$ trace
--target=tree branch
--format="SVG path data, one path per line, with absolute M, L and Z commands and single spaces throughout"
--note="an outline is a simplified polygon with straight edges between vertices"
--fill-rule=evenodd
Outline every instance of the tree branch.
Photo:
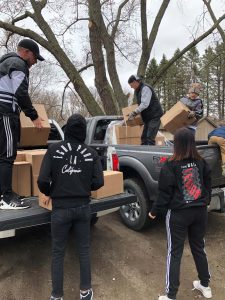
M 209 1 L 203 0 L 204 4 L 205 4 L 212 19 L 214 23 L 214 25 L 217 21 L 217 19 L 211 7 L 210 2 L 212 1 Z M 218 23 L 217 28 L 220 34 L 224 44 L 225 44 L 225 35 L 224 31 L 220 25 Z
M 80 73 L 88 69 L 89 68 L 94 66 L 94 64 L 92 63 L 89 64 L 79 69 L 78 72 Z
M 14 25 L 15 23 L 25 19 L 28 17 L 33 18 L 33 14 L 30 12 L 28 11 L 27 10 L 24 14 L 12 20 L 12 24 Z
M 120 4 L 118 10 L 116 18 L 115 25 L 113 27 L 111 35 L 112 38 L 115 39 L 115 35 L 120 21 L 120 17 L 122 12 L 123 7 L 127 4 L 128 1 L 129 3 L 129 0 L 126 0 Z

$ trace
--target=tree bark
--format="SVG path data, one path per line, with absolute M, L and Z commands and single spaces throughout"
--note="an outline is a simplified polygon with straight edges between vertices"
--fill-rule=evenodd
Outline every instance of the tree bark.
M 168 6 L 170 1 L 168 0 L 163 0 L 163 1 L 156 17 L 151 31 L 148 39 L 147 34 L 147 28 L 146 7 L 146 0 L 141 0 L 141 14 L 142 42 L 142 51 L 137 73 L 140 75 L 144 76 L 146 71 L 150 56 L 152 48 L 154 44 L 159 28 L 160 25 L 166 10 Z

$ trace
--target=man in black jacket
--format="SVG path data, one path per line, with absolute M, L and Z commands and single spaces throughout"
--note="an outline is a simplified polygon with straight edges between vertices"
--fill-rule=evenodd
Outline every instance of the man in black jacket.
M 93 293 L 91 285 L 91 275 L 89 246 L 90 242 L 90 192 L 99 188 L 104 185 L 103 173 L 100 159 L 95 150 L 84 144 L 86 136 L 86 121 L 80 114 L 74 114 L 68 120 L 65 129 L 65 141 L 50 146 L 43 160 L 38 181 L 39 190 L 46 195 L 51 197 L 53 209 L 51 219 L 52 241 L 52 291 L 51 300 L 63 300 L 63 264 L 66 242 L 71 227 L 73 229 L 76 239 L 80 264 L 80 300 L 93 300 Z
M 135 111 L 130 114 L 129 119 L 133 119 L 136 115 L 140 113 L 142 117 L 144 123 L 144 127 L 143 132 L 141 138 L 141 145 L 155 145 L 155 138 L 159 129 L 160 125 L 160 117 L 164 114 L 159 101 L 153 89 L 149 84 L 143 83 L 141 77 L 135 75 L 131 75 L 128 80 L 129 85 L 135 90 L 135 95 L 137 100 L 138 106 Z
M 17 146 L 20 136 L 20 121 L 19 117 L 21 110 L 32 120 L 35 127 L 42 128 L 42 119 L 38 116 L 37 112 L 32 105 L 28 92 L 29 80 L 29 68 L 37 62 L 37 60 L 43 61 L 45 59 L 40 55 L 38 45 L 33 41 L 29 39 L 24 39 L 19 42 L 17 49 L 17 54 L 12 52 L 5 55 L 0 59 L 0 193 L 1 197 L 0 202 L 0 209 L 21 209 L 29 207 L 19 196 L 12 191 L 12 170 L 17 151 Z

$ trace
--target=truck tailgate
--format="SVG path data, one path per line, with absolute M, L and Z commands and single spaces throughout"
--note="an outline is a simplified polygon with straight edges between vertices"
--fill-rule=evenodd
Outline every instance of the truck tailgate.
M 2 231 L 14 229 L 18 229 L 28 227 L 35 226 L 43 224 L 50 223 L 50 219 L 51 213 L 47 209 L 43 208 L 38 205 L 38 198 L 36 197 L 25 198 L 30 201 L 31 207 L 27 209 L 17 210 L 0 210 L 0 231 Z M 91 208 L 93 214 L 101 211 L 113 208 L 119 207 L 123 205 L 132 203 L 136 201 L 136 196 L 131 194 L 125 193 L 121 193 L 123 194 L 116 195 L 98 200 L 91 200 Z

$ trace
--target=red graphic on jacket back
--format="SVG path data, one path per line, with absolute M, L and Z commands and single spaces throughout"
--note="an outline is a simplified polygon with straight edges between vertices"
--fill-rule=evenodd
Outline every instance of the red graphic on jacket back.
M 185 169 L 182 170 L 183 191 L 184 196 L 184 200 L 187 202 L 191 202 L 197 200 L 201 195 L 201 187 L 198 169 L 196 165 L 193 163 L 187 165 Z

